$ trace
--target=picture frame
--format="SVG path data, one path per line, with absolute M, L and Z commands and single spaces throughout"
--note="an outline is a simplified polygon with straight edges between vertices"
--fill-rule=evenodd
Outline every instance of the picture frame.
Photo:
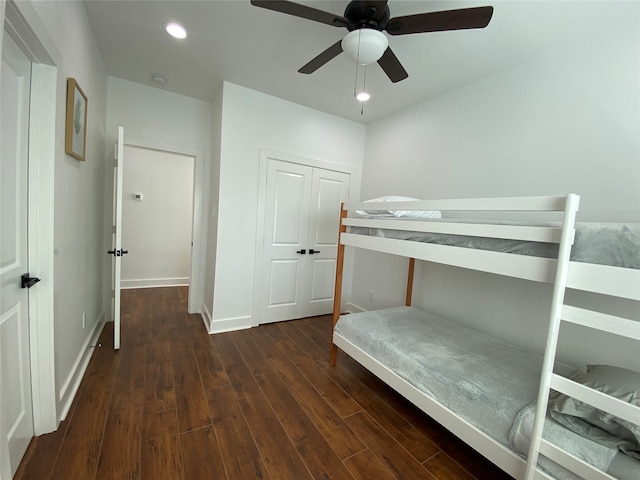
M 65 152 L 78 160 L 82 161 L 86 161 L 86 141 L 87 119 L 88 101 L 87 96 L 74 78 L 69 77 L 67 84 L 66 122 L 65 133 Z

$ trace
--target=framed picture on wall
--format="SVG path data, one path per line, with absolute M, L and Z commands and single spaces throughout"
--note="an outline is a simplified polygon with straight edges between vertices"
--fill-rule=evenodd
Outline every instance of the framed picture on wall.
M 65 138 L 65 152 L 79 160 L 85 161 L 86 145 L 87 111 L 88 101 L 85 94 L 74 78 L 68 78 L 67 91 L 66 119 Z

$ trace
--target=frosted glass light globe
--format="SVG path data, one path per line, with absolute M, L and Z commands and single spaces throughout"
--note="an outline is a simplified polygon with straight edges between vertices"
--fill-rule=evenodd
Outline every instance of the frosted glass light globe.
M 366 65 L 376 62 L 382 57 L 388 46 L 388 39 L 383 33 L 377 30 L 366 28 L 362 28 L 348 33 L 343 39 L 341 43 L 342 48 L 349 58 L 361 65 Z

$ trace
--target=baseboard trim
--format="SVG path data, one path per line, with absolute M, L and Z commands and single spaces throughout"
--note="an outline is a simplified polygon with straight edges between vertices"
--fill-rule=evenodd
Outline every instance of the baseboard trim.
M 352 313 L 356 313 L 369 311 L 361 307 L 356 304 L 351 303 L 347 303 L 346 305 L 345 303 L 345 312 Z
M 209 334 L 221 333 L 252 328 L 252 317 L 246 316 L 248 317 L 240 317 L 218 320 L 211 320 L 209 328 Z
M 80 385 L 92 355 L 95 349 L 90 346 L 96 344 L 104 325 L 104 320 L 105 312 L 103 311 L 94 325 L 90 335 L 86 339 L 82 349 L 75 362 L 73 368 L 59 392 L 59 401 L 61 408 L 58 422 L 64 421 L 69 411 Z
M 202 303 L 201 314 L 201 316 L 205 325 L 207 332 L 210 332 L 211 319 L 211 315 L 206 305 L 207 304 Z
M 177 277 L 175 278 L 161 278 L 141 279 L 121 280 L 121 289 L 153 288 L 158 287 L 188 286 L 189 286 L 190 277 Z

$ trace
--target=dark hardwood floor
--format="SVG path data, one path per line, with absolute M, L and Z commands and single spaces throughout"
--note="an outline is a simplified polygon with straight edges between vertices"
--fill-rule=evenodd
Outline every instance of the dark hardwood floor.
M 474 452 L 342 352 L 334 369 L 328 366 L 331 321 L 329 316 L 271 324 L 247 330 L 208 336 L 199 315 L 186 314 L 187 288 L 160 288 L 122 291 L 122 348 L 118 353 L 112 350 L 112 324 L 106 324 L 71 410 L 57 432 L 33 439 L 15 478 L 20 480 L 167 479 L 379 479 L 506 479 L 510 477 Z

